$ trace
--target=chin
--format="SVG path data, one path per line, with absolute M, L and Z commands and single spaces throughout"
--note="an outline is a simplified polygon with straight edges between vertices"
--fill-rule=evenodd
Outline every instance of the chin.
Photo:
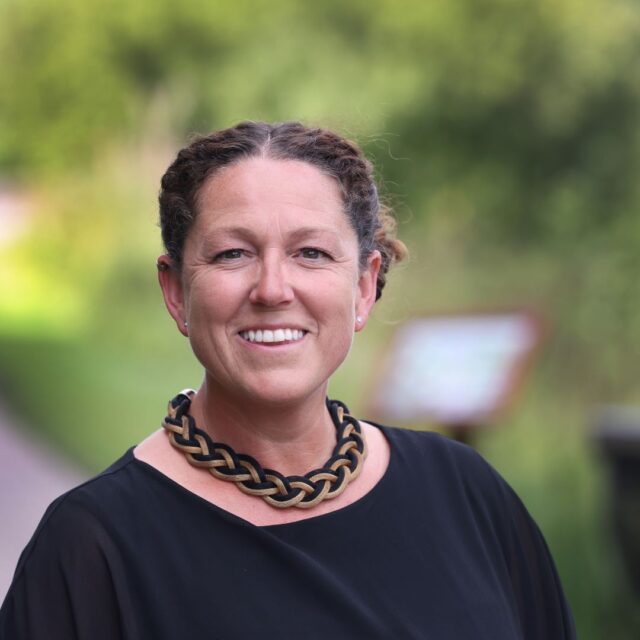
M 247 401 L 273 405 L 283 405 L 294 404 L 305 400 L 319 392 L 326 393 L 327 381 L 305 380 L 300 377 L 274 375 L 262 377 L 258 380 L 253 381 L 242 388 L 241 394 Z

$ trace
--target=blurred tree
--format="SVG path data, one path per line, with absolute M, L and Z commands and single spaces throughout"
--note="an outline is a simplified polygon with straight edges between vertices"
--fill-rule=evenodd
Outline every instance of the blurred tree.
M 178 7 L 167 0 L 128 2 L 124 0 L 7 0 L 2 10 L 0 98 L 0 166 L 6 174 L 47 172 L 81 166 L 123 138 L 150 133 L 145 123 L 153 104 L 162 103 L 163 126 L 181 137 L 192 129 L 205 130 L 246 117 L 277 119 L 300 117 L 342 127 L 369 139 L 388 180 L 402 184 L 419 214 L 437 215 L 441 201 L 461 203 L 460 212 L 494 235 L 530 243 L 601 230 L 636 206 L 640 156 L 636 123 L 640 105 L 639 82 L 632 70 L 640 60 L 640 10 L 624 0 L 555 1 L 471 0 L 396 3 L 386 0 L 301 4 L 293 0 L 217 2 L 187 0 Z M 388 163 L 389 154 L 411 160 Z
M 640 63 L 640 11 L 628 2 L 576 1 L 517 2 L 510 0 L 460 0 L 456 2 L 425 3 L 412 12 L 395 12 L 384 2 L 387 11 L 374 12 L 385 41 L 400 41 L 421 68 L 420 87 L 411 105 L 400 105 L 393 117 L 398 140 L 393 149 L 395 156 L 410 158 L 410 162 L 391 163 L 384 175 L 401 183 L 410 194 L 420 194 L 433 214 L 437 214 L 443 191 L 447 205 L 454 199 L 463 204 L 458 214 L 474 217 L 477 229 L 486 229 L 499 240 L 510 239 L 528 243 L 558 241 L 562 244 L 594 230 L 600 232 L 635 208 L 638 198 L 636 175 L 640 161 L 638 126 L 640 90 L 637 74 L 628 73 Z

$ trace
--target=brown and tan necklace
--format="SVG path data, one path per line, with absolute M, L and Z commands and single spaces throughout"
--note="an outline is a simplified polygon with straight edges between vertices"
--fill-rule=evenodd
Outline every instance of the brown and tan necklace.
M 367 452 L 365 439 L 359 422 L 349 414 L 348 407 L 339 401 L 326 399 L 326 404 L 337 432 L 337 443 L 331 456 L 322 468 L 313 470 L 302 476 L 292 475 L 286 476 L 274 470 L 264 468 L 251 456 L 236 452 L 226 444 L 214 442 L 206 432 L 198 428 L 194 419 L 188 412 L 195 390 L 184 390 L 169 402 L 167 415 L 161 425 L 168 431 L 171 444 L 181 451 L 192 465 L 207 469 L 217 478 L 235 483 L 240 490 L 247 494 L 260 497 L 272 506 L 279 508 L 312 508 L 324 500 L 337 497 L 344 491 L 348 484 L 360 474 Z

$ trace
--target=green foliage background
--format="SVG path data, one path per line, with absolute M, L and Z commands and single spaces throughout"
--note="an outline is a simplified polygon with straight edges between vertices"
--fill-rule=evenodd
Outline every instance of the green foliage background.
M 636 638 L 640 620 L 607 525 L 607 474 L 590 439 L 591 416 L 598 403 L 638 403 L 640 220 L 640 79 L 640 6 L 625 0 L 353 0 L 345 2 L 166 0 L 5 0 L 0 7 L 0 181 L 26 198 L 29 213 L 22 233 L 1 240 L 0 376 L 5 397 L 33 426 L 96 471 L 155 428 L 174 390 L 199 384 L 200 370 L 165 314 L 155 282 L 154 262 L 160 248 L 155 206 L 159 177 L 175 152 L 191 134 L 233 124 L 241 119 L 302 120 L 336 128 L 359 141 L 372 157 L 401 222 L 400 233 L 412 249 L 412 260 L 394 275 L 374 319 L 333 382 L 334 393 L 358 409 L 366 404 L 368 372 L 397 324 L 415 313 L 523 304 L 543 311 L 552 330 L 523 397 L 508 421 L 479 438 L 478 447 L 520 493 L 545 532 L 573 607 L 581 638 Z

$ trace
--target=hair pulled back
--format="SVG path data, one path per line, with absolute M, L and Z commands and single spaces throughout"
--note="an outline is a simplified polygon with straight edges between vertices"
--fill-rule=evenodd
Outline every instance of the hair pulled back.
M 181 269 L 185 239 L 197 215 L 197 200 L 200 189 L 206 180 L 222 168 L 245 158 L 258 156 L 282 160 L 297 160 L 309 163 L 335 179 L 340 187 L 346 214 L 358 237 L 360 268 L 364 267 L 371 252 L 378 249 L 382 259 L 376 287 L 376 300 L 380 297 L 386 282 L 386 274 L 393 263 L 404 258 L 407 252 L 403 243 L 395 237 L 395 221 L 389 208 L 380 203 L 372 166 L 357 145 L 326 129 L 307 127 L 297 122 L 270 124 L 258 122 L 243 122 L 233 127 L 197 137 L 186 147 L 181 150 L 162 178 L 159 198 L 160 210 L 160 223 L 164 245 L 176 268 Z

